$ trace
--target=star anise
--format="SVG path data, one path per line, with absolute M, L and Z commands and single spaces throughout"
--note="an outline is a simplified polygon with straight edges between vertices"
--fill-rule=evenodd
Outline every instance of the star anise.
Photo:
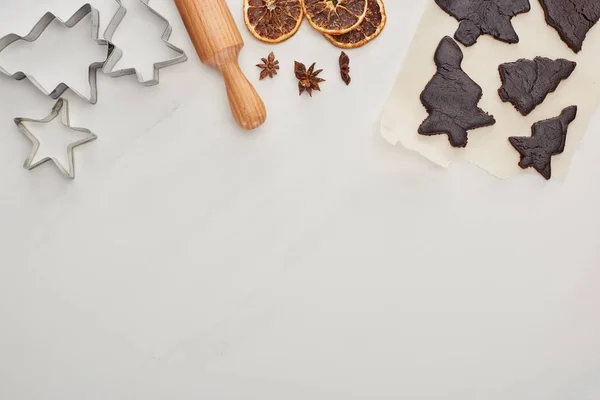
M 263 58 L 260 60 L 264 63 L 255 65 L 262 69 L 260 76 L 260 80 L 265 79 L 268 75 L 271 79 L 277 74 L 277 70 L 280 69 L 278 60 L 275 60 L 275 56 L 272 51 L 267 58 Z
M 340 56 L 339 61 L 341 76 L 342 79 L 348 86 L 351 82 L 350 72 L 350 68 L 349 66 L 350 60 L 348 56 L 345 52 L 342 51 Z
M 320 91 L 319 83 L 326 81 L 323 79 L 317 76 L 324 70 L 320 69 L 314 72 L 315 62 L 307 70 L 305 64 L 295 61 L 295 73 L 296 77 L 299 81 L 298 85 L 300 96 L 305 90 L 312 98 L 312 91 L 315 90 Z

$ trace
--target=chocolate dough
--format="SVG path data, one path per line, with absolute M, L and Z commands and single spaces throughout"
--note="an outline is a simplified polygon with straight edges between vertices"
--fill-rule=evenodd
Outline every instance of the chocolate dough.
M 435 53 L 434 60 L 437 66 L 437 72 L 426 86 L 421 95 L 421 101 L 429 114 L 428 118 L 420 125 L 418 132 L 422 135 L 428 135 L 447 134 L 451 145 L 455 147 L 466 147 L 468 139 L 467 130 L 493 125 L 496 120 L 477 106 L 482 96 L 482 89 L 461 68 L 463 54 L 460 48 L 452 38 L 447 36 L 442 39 Z
M 576 63 L 563 59 L 553 60 L 541 57 L 537 57 L 533 60 L 521 59 L 515 62 L 502 64 L 498 67 L 502 83 L 502 87 L 499 90 L 499 96 L 505 102 L 510 102 L 521 114 L 525 116 L 532 112 L 535 108 L 543 102 L 548 94 L 555 91 L 561 82 L 569 77 L 576 67 Z
M 600 0 L 539 0 L 545 13 L 547 23 L 558 31 L 561 38 L 574 52 L 578 53 L 582 48 L 583 43 L 589 30 L 597 23 L 600 18 Z
M 551 157 L 564 151 L 569 124 L 576 119 L 577 111 L 577 106 L 572 106 L 563 110 L 560 116 L 535 123 L 532 127 L 532 137 L 510 137 L 509 140 L 512 145 L 521 155 L 519 166 L 524 169 L 532 166 L 547 180 L 551 178 Z
M 483 34 L 488 34 L 501 41 L 509 43 L 519 43 L 519 38 L 512 25 L 511 20 L 516 15 L 530 11 L 530 5 L 529 0 L 435 0 L 438 5 L 447 13 L 457 19 L 460 23 L 459 27 L 454 36 L 456 40 L 466 46 L 470 46 L 476 43 L 477 39 Z M 567 0 L 555 0 L 558 1 L 569 1 Z

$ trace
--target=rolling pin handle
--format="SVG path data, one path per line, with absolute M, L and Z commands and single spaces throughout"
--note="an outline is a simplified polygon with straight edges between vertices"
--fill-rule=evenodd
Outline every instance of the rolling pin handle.
M 233 116 L 240 127 L 247 130 L 252 130 L 257 128 L 265 122 L 267 115 L 265 106 L 255 89 L 247 79 L 240 68 L 236 60 L 234 61 L 221 63 L 218 67 L 222 74 L 226 85 L 228 98 Z
M 218 68 L 225 80 L 229 101 L 233 115 L 237 123 L 243 128 L 249 130 L 259 127 L 266 119 L 266 110 L 264 104 L 256 91 L 244 75 L 238 64 L 238 54 L 244 44 L 243 39 L 238 29 L 225 0 L 174 0 L 201 61 L 205 64 Z

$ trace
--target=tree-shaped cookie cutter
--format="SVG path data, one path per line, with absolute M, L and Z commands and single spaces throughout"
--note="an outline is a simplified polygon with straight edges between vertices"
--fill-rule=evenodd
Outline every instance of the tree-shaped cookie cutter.
M 110 55 L 103 68 L 103 72 L 109 76 L 114 77 L 120 77 L 130 75 L 136 75 L 139 82 L 146 86 L 153 86 L 158 84 L 160 80 L 160 69 L 175 65 L 187 61 L 187 56 L 183 50 L 175 46 L 169 42 L 172 32 L 172 27 L 169 21 L 149 5 L 149 0 L 140 0 L 152 13 L 166 24 L 166 28 L 161 38 L 167 47 L 177 53 L 178 56 L 169 60 L 158 62 L 153 65 L 153 78 L 149 80 L 145 80 L 139 71 L 135 68 L 130 68 L 113 71 L 116 65 L 121 59 L 123 55 L 123 51 L 114 45 L 113 38 L 114 35 L 127 13 L 127 9 L 123 5 L 121 0 L 114 0 L 118 3 L 119 7 L 105 32 L 104 37 L 114 47 Z
M 75 26 L 88 15 L 91 14 L 92 38 L 100 45 L 107 47 L 107 59 L 109 56 L 110 50 L 108 42 L 99 38 L 99 12 L 88 3 L 84 5 L 70 18 L 65 22 L 50 12 L 46 13 L 26 36 L 20 36 L 13 33 L 5 36 L 0 39 L 0 53 L 12 44 L 20 40 L 32 43 L 38 39 L 49 26 L 52 22 L 57 21 L 64 26 L 70 29 Z M 35 77 L 22 71 L 11 74 L 0 66 L 0 73 L 8 76 L 16 80 L 20 80 L 27 79 L 41 92 L 55 100 L 59 98 L 69 89 L 81 98 L 92 104 L 97 103 L 97 72 L 105 65 L 105 61 L 92 63 L 89 67 L 89 75 L 90 97 L 88 98 L 70 87 L 64 82 L 59 84 L 51 91 L 47 91 L 45 87 L 37 81 Z

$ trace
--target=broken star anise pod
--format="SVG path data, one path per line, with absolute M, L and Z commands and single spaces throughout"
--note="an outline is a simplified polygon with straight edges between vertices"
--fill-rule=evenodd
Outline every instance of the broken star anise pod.
M 264 63 L 255 65 L 262 69 L 260 76 L 260 80 L 265 79 L 268 75 L 271 79 L 277 74 L 277 70 L 280 69 L 278 60 L 275 60 L 275 56 L 272 51 L 267 58 L 263 58 L 260 60 Z
M 350 70 L 349 64 L 350 62 L 349 56 L 344 52 L 342 51 L 340 56 L 339 59 L 340 71 L 342 80 L 348 85 L 351 83 Z
M 315 90 L 320 91 L 319 83 L 326 81 L 323 79 L 317 76 L 324 70 L 320 69 L 314 72 L 315 62 L 307 70 L 305 65 L 295 60 L 295 66 L 294 70 L 296 77 L 299 81 L 298 86 L 300 96 L 305 90 L 312 98 L 312 91 Z

